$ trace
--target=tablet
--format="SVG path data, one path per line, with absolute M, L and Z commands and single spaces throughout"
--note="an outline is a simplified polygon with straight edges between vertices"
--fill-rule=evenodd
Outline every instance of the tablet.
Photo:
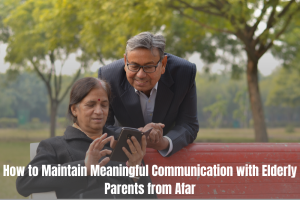
M 124 147 L 131 153 L 132 153 L 127 142 L 127 139 L 131 139 L 132 136 L 134 136 L 141 145 L 141 139 L 143 135 L 146 135 L 146 137 L 148 136 L 152 129 L 152 128 L 143 133 L 144 132 L 139 131 L 138 129 L 126 127 L 123 127 L 120 134 L 118 138 L 118 141 L 110 157 L 111 162 L 112 161 L 125 162 L 129 159 L 125 153 L 122 149 L 122 147 Z

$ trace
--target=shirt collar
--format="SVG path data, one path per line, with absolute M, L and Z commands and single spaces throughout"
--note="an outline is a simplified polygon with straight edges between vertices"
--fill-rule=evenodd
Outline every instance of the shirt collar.
M 150 96 L 155 89 L 157 91 L 158 86 L 158 81 L 152 89 L 150 93 Z M 140 90 L 139 92 L 138 90 L 134 88 L 135 92 L 135 93 L 139 95 L 140 94 Z

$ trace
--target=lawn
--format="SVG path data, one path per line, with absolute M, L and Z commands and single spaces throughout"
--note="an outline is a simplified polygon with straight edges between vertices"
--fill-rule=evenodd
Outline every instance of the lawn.
M 9 141 L 3 142 L 1 139 L 0 146 L 0 174 L 1 172 L 0 179 L 0 198 L 3 199 L 11 198 L 16 199 L 21 198 L 25 198 L 18 194 L 16 190 L 15 184 L 16 180 L 16 176 L 14 177 L 7 176 L 3 177 L 3 165 L 18 166 L 25 166 L 28 164 L 29 160 L 29 142 L 15 142 L 17 141 L 7 142 Z
M 26 130 L 28 129 L 0 129 L 0 140 L 3 141 L 23 141 L 34 142 L 38 142 L 42 140 L 50 137 L 49 129 L 28 130 Z M 56 131 L 56 135 L 58 136 L 63 135 L 64 131 L 64 129 L 57 129 Z
M 3 165 L 18 166 L 26 166 L 29 162 L 29 144 L 32 142 L 38 142 L 49 137 L 49 132 L 47 129 L 41 130 L 31 130 L 9 129 L 0 129 L 0 199 L 9 198 L 17 199 L 18 198 L 24 198 L 17 193 L 15 186 L 16 177 L 3 177 Z M 254 131 L 251 129 L 200 129 L 196 141 L 199 142 L 228 142 L 232 143 L 241 142 L 254 142 Z M 300 129 L 295 129 L 295 133 L 286 133 L 283 128 L 278 128 L 274 129 L 268 129 L 268 131 L 270 142 L 300 142 Z M 62 135 L 64 131 L 63 129 L 57 129 L 57 135 Z

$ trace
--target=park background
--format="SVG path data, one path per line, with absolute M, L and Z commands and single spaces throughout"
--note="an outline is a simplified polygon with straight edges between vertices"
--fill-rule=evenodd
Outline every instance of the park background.
M 300 142 L 300 69 L 299 65 L 300 57 L 300 1 L 258 0 L 239 1 L 235 0 L 153 0 L 149 1 L 131 0 L 0 0 L 0 180 L 0 198 L 24 198 L 17 193 L 15 187 L 15 177 L 3 177 L 3 165 L 24 166 L 29 163 L 29 143 L 36 142 L 57 135 L 62 135 L 66 126 L 70 124 L 67 114 L 69 88 L 76 79 L 88 76 L 97 77 L 97 68 L 123 57 L 127 39 L 143 31 L 163 34 L 166 38 L 166 52 L 185 58 L 196 64 L 198 72 L 196 76 L 198 117 L 200 128 L 196 142 L 223 142 L 227 143 L 244 142 Z

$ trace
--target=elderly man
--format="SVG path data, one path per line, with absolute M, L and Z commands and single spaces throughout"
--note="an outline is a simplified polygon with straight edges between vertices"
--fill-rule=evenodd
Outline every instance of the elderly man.
M 191 143 L 195 140 L 199 127 L 197 116 L 197 99 L 195 81 L 196 69 L 195 65 L 183 59 L 170 54 L 164 54 L 165 44 L 165 38 L 161 35 L 154 35 L 148 32 L 144 32 L 135 36 L 128 40 L 125 53 L 124 58 L 116 61 L 106 66 L 100 68 L 98 76 L 108 81 L 111 85 L 113 98 L 111 104 L 106 127 L 120 133 L 121 127 L 134 127 L 144 131 L 153 128 L 147 140 L 147 147 L 153 148 L 158 150 L 162 156 L 169 156 Z

